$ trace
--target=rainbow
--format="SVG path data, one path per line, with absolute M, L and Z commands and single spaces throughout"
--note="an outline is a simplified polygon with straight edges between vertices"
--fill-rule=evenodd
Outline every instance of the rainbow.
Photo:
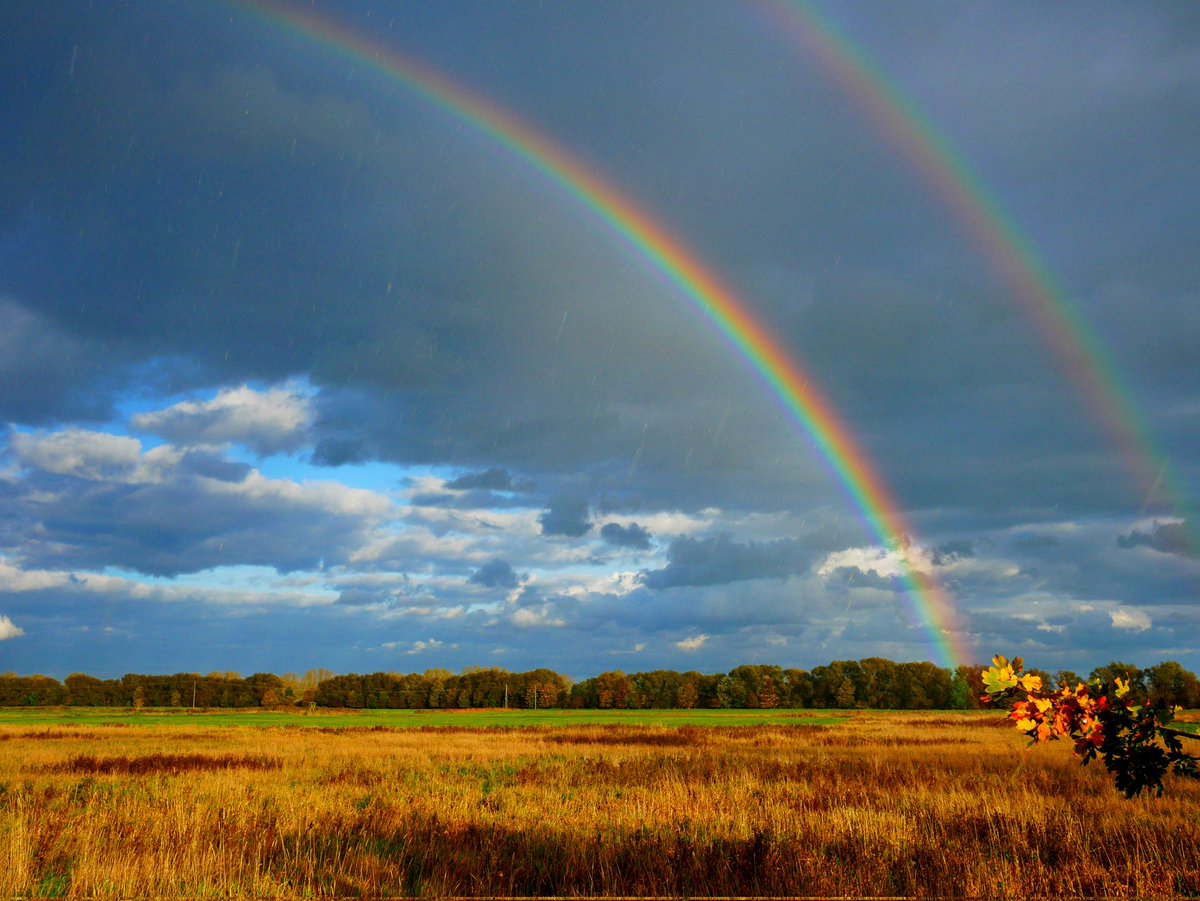
M 1099 338 L 1070 303 L 1064 291 L 1015 222 L 933 122 L 893 84 L 873 61 L 804 0 L 757 0 L 775 35 L 782 35 L 842 89 L 880 135 L 903 158 L 966 233 L 1034 325 L 1061 368 L 1085 399 L 1092 416 L 1118 447 L 1142 509 L 1164 505 L 1188 522 L 1190 506 L 1185 493 Z M 1200 536 L 1190 535 L 1194 547 L 1200 550 Z
M 274 0 L 234 0 L 237 5 L 270 24 L 369 67 L 491 139 L 571 197 L 609 227 L 625 245 L 665 276 L 734 346 L 807 433 L 849 495 L 874 537 L 905 561 L 903 581 L 915 615 L 941 665 L 952 668 L 975 656 L 963 640 L 952 603 L 933 575 L 913 564 L 908 545 L 912 530 L 895 499 L 850 432 L 801 367 L 752 314 L 747 304 L 659 222 L 559 145 L 489 99 L 472 92 L 433 69 L 311 10 L 284 5 Z

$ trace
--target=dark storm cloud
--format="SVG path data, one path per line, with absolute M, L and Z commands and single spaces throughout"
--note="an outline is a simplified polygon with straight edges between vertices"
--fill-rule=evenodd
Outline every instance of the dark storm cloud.
M 465 473 L 444 483 L 446 490 L 423 492 L 412 496 L 411 501 L 414 505 L 449 507 L 464 509 L 499 509 L 529 506 L 531 502 L 525 496 L 537 489 L 532 482 L 514 477 L 506 468 L 492 467 L 482 471 Z
M 570 537 L 581 537 L 591 530 L 590 507 L 587 499 L 579 496 L 561 495 L 550 499 L 547 508 L 538 518 L 538 522 L 544 535 L 560 535 Z
M 873 569 L 864 570 L 857 567 L 837 567 L 828 576 L 834 584 L 843 588 L 870 588 L 882 591 L 893 592 L 897 591 L 900 587 L 896 578 L 881 575 Z
M 604 541 L 614 546 L 634 549 L 647 550 L 651 547 L 651 534 L 635 522 L 627 526 L 609 522 L 603 525 L 600 530 L 600 534 Z
M 783 539 L 767 542 L 738 543 L 724 532 L 711 538 L 679 538 L 672 541 L 668 550 L 669 563 L 664 569 L 643 572 L 639 578 L 650 589 L 662 589 L 681 586 L 718 585 L 747 580 L 768 579 L 784 579 L 803 572 L 812 560 L 797 539 Z
M 941 543 L 934 548 L 932 561 L 935 566 L 942 566 L 959 559 L 970 558 L 975 556 L 974 544 L 970 540 L 956 539 Z
M 495 559 L 477 569 L 469 578 L 470 583 L 477 584 L 490 588 L 502 588 L 509 589 L 516 588 L 520 582 L 520 578 L 507 561 Z
M 89 396 L 88 383 L 105 381 L 103 347 L 73 337 L 37 311 L 10 298 L 0 296 L 0 415 L 7 419 L 29 423 L 41 423 L 67 417 L 99 418 L 107 412 L 107 403 Z
M 995 587 L 1012 595 L 1020 596 L 1028 592 L 1045 592 L 1047 596 L 1086 602 L 1093 599 L 1116 600 L 1131 608 L 1175 605 L 1187 593 L 1181 587 L 1198 574 L 1194 558 L 1177 555 L 1159 557 L 1130 553 L 1114 553 L 1114 534 L 1122 535 L 1129 525 L 1103 521 L 1055 523 L 989 536 L 977 544 L 975 557 L 965 561 L 952 561 L 949 566 L 969 569 L 994 561 L 1004 561 L 1003 569 L 1014 573 L 1015 578 L 1002 577 Z M 958 571 L 951 568 L 949 578 Z
M 341 591 L 335 603 L 344 606 L 369 606 L 385 604 L 390 600 L 390 593 L 384 590 L 356 588 L 348 588 Z
M 1200 558 L 1200 550 L 1193 536 L 1193 528 L 1185 521 L 1156 523 L 1148 533 L 1137 529 L 1117 537 L 1117 546 L 1126 549 L 1143 546 L 1165 553 L 1196 559 Z
M 981 648 L 1020 647 L 1030 666 L 1038 659 L 1062 661 L 1048 666 L 1051 671 L 1059 666 L 1078 669 L 1081 675 L 1112 660 L 1132 660 L 1143 667 L 1157 663 L 1172 656 L 1171 648 L 1188 643 L 1188 632 L 1196 628 L 1196 620 L 1159 621 L 1159 617 L 1130 613 L 1119 607 L 1077 604 L 1043 620 L 1035 617 L 997 613 L 980 613 L 974 617 L 974 627 L 980 635 Z
M 452 492 L 444 491 L 421 492 L 411 496 L 410 501 L 414 506 L 453 508 L 466 510 L 520 508 L 530 506 L 529 500 L 506 492 L 500 493 L 482 490 Z
M 1024 551 L 1033 553 L 1049 551 L 1060 546 L 1062 542 L 1058 537 L 1049 534 L 1027 533 L 1019 533 L 1015 538 L 1014 543 Z
M 181 455 L 178 465 L 181 472 L 200 477 L 228 483 L 242 483 L 252 471 L 252 467 L 247 464 L 228 460 L 216 454 L 194 451 Z
M 476 490 L 528 493 L 535 490 L 535 486 L 527 481 L 513 478 L 512 474 L 506 469 L 499 467 L 493 467 L 482 471 L 471 473 L 466 473 L 445 483 L 448 489 L 459 491 Z

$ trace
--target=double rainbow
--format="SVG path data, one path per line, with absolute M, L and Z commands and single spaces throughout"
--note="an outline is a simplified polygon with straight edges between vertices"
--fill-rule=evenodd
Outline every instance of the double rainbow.
M 899 505 L 840 417 L 798 363 L 754 317 L 748 304 L 659 222 L 561 146 L 503 108 L 414 59 L 312 11 L 267 0 L 238 0 L 239 5 L 271 24 L 371 68 L 494 141 L 575 200 L 606 225 L 634 252 L 663 274 L 699 312 L 723 333 L 803 428 L 851 498 L 873 536 L 903 560 L 905 589 L 914 613 L 941 665 L 952 668 L 974 656 L 962 638 L 953 606 L 931 571 L 916 566 L 910 558 L 909 539 L 913 533 Z
M 1085 399 L 1092 416 L 1121 451 L 1122 459 L 1142 509 L 1165 506 L 1188 523 L 1191 519 L 1188 498 L 1102 343 L 1068 299 L 1066 293 L 1002 205 L 929 118 L 878 68 L 862 49 L 854 45 L 810 4 L 797 0 L 758 0 L 757 7 L 772 26 L 771 33 L 797 48 L 805 61 L 815 63 L 825 77 L 840 86 L 854 107 L 909 166 L 965 232 L 1036 329 L 1057 363 Z M 1200 552 L 1200 536 L 1189 534 L 1193 547 Z

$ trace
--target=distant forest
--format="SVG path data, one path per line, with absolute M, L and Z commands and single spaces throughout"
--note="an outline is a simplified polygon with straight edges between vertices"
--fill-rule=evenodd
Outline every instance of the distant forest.
M 927 663 L 899 663 L 874 657 L 855 661 L 836 661 L 809 671 L 765 665 L 741 665 L 722 675 L 662 670 L 629 674 L 615 670 L 576 683 L 546 668 L 516 674 L 500 669 L 468 668 L 459 674 L 433 669 L 417 674 L 387 673 L 336 675 L 326 670 L 311 670 L 303 676 L 259 673 L 244 678 L 235 672 L 157 676 L 130 674 L 117 679 L 100 679 L 81 674 L 70 675 L 62 682 L 46 676 L 0 675 L 0 707 L 42 706 L 199 708 L 308 707 L 371 709 L 522 708 L 607 708 L 611 709 L 776 708 L 971 709 L 980 707 L 983 666 L 960 666 L 952 671 Z M 1088 678 L 1127 678 L 1139 698 L 1191 708 L 1200 707 L 1200 679 L 1174 661 L 1143 669 L 1117 661 L 1091 671 Z M 1033 671 L 1049 685 L 1085 681 L 1073 671 Z

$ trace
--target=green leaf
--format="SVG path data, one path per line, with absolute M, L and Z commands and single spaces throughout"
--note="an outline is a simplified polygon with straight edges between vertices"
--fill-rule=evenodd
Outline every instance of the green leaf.
M 982 677 L 985 690 L 990 694 L 999 694 L 1016 687 L 1017 681 L 1010 667 L 1003 668 L 993 667 L 983 671 Z

